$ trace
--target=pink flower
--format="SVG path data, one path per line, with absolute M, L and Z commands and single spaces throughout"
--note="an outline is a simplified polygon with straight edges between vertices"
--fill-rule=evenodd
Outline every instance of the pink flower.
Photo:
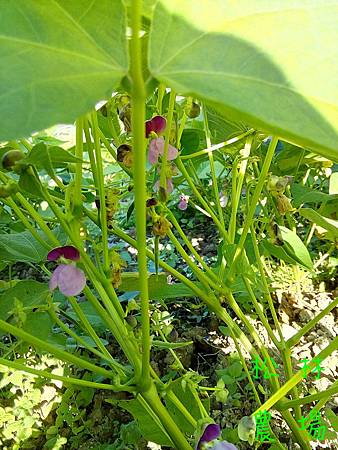
M 145 122 L 145 129 L 146 137 L 148 138 L 152 131 L 158 135 L 165 131 L 166 125 L 166 120 L 164 117 L 157 115 L 152 118 L 152 119 Z
M 164 139 L 161 137 L 157 138 L 150 141 L 149 148 L 149 154 L 148 156 L 150 164 L 154 165 L 154 164 L 158 163 L 158 159 L 160 155 L 163 156 L 164 150 Z M 178 155 L 178 150 L 174 147 L 169 144 L 168 148 L 168 152 L 167 159 L 169 161 L 174 160 Z
M 170 194 L 173 191 L 174 187 L 173 183 L 171 178 L 167 178 L 166 181 L 166 193 Z M 156 181 L 156 182 L 154 186 L 154 190 L 157 192 L 159 190 L 160 184 L 160 180 Z
M 80 269 L 72 265 L 60 264 L 54 271 L 50 280 L 49 285 L 49 289 L 53 290 L 57 287 L 59 288 L 60 292 L 66 296 L 75 296 L 81 293 L 84 288 L 86 284 L 86 280 L 84 272 Z
M 74 296 L 79 294 L 84 288 L 86 284 L 86 279 L 83 271 L 72 264 L 66 264 L 62 263 L 57 266 L 53 273 L 49 283 L 49 289 L 52 291 L 58 287 L 63 294 L 67 296 Z M 76 261 L 80 259 L 80 253 L 74 246 L 64 246 L 62 247 L 58 247 L 50 251 L 47 256 L 47 260 L 50 261 L 60 260 L 62 258 L 67 259 L 72 261 Z
M 189 196 L 183 195 L 184 194 L 180 195 L 180 201 L 178 205 L 178 208 L 181 210 L 186 210 L 188 205 Z

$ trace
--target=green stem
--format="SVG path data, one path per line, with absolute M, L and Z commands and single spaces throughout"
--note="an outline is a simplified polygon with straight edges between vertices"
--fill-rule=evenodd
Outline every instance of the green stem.
M 242 275 L 243 280 L 245 285 L 253 304 L 256 311 L 261 321 L 277 349 L 279 349 L 280 345 L 279 341 L 277 339 L 274 334 L 268 321 L 263 311 L 263 309 L 262 305 L 258 302 L 251 286 L 249 280 L 246 276 Z
M 256 411 L 256 413 L 261 411 L 270 409 L 274 405 L 287 395 L 288 392 L 304 378 L 304 368 L 295 373 L 289 381 L 288 381 L 276 392 Z M 332 352 L 338 348 L 338 337 L 336 337 L 330 344 L 317 355 L 316 355 L 314 359 L 318 359 L 322 361 L 328 357 Z M 316 366 L 316 361 L 312 360 L 308 364 L 307 374 L 311 372 Z M 279 403 L 284 407 L 284 401 Z
M 209 151 L 208 154 L 209 161 L 211 172 L 212 182 L 214 193 L 215 201 L 217 208 L 219 219 L 221 224 L 225 228 L 223 212 L 220 202 L 220 199 L 218 185 L 215 168 L 214 160 L 213 156 L 213 152 Z M 203 110 L 204 128 L 207 146 L 207 147 L 211 148 L 211 138 L 207 115 L 206 111 L 205 104 L 203 104 Z
M 150 383 L 148 389 L 142 393 L 142 396 L 150 407 L 156 413 L 172 441 L 175 449 L 184 450 L 192 450 L 192 447 L 188 443 L 183 434 L 178 426 L 169 414 L 167 410 L 160 400 L 157 393 L 154 383 Z
M 158 114 L 161 115 L 162 113 L 162 105 L 163 99 L 166 89 L 164 84 L 162 83 L 160 83 L 158 87 L 157 105 L 156 103 L 156 105 Z
M 21 204 L 27 211 L 32 218 L 37 224 L 44 233 L 51 243 L 51 244 L 56 246 L 56 247 L 60 245 L 59 241 L 53 233 L 48 227 L 41 216 L 39 214 L 23 196 L 21 193 L 17 193 L 15 196 L 19 201 Z
M 44 240 L 38 232 L 36 228 L 30 223 L 26 216 L 22 213 L 20 209 L 13 200 L 14 199 L 9 198 L 7 199 L 3 199 L 3 202 L 9 206 L 14 212 L 16 215 L 22 222 L 27 230 L 31 231 L 30 232 L 39 243 L 49 251 L 50 249 L 51 251 L 51 244 L 50 244 Z
M 95 373 L 102 375 L 106 378 L 113 378 L 114 376 L 112 372 L 97 366 L 89 362 L 70 353 L 60 349 L 55 346 L 28 333 L 19 328 L 12 325 L 0 319 L 0 329 L 15 336 L 16 336 L 24 341 L 29 343 L 35 347 L 40 348 L 54 355 L 64 361 L 67 361 L 77 366 Z
M 286 342 L 286 346 L 291 349 L 293 346 L 297 345 L 302 337 L 306 334 L 324 317 L 332 310 L 336 307 L 338 306 L 338 297 L 332 302 L 323 310 L 316 316 L 311 320 L 293 336 Z
M 167 117 L 167 124 L 165 134 L 164 150 L 163 153 L 161 165 L 160 180 L 160 187 L 166 192 L 166 181 L 167 163 L 169 143 L 173 115 L 175 104 L 176 95 L 175 90 L 171 89 L 169 100 L 169 107 Z
M 75 167 L 74 188 L 72 192 L 73 196 L 71 203 L 72 203 L 72 214 L 75 220 L 71 220 L 71 227 L 76 235 L 80 237 L 80 229 L 82 216 L 83 212 L 82 189 L 82 171 L 83 149 L 83 119 L 81 118 L 76 121 L 76 137 L 75 156 L 82 161 L 75 163 Z
M 311 444 L 310 446 L 308 435 L 306 431 L 301 429 L 294 418 L 290 412 L 285 410 L 281 412 L 282 416 L 287 423 L 294 435 L 296 440 L 303 450 L 311 450 Z
M 145 109 L 146 93 L 142 70 L 142 51 L 140 38 L 142 10 L 142 0 L 134 0 L 131 10 L 131 21 L 132 37 L 130 47 L 131 72 L 132 84 L 132 121 L 134 162 L 133 166 L 134 180 L 136 228 L 138 247 L 138 264 L 140 283 L 141 316 L 142 332 L 142 373 L 139 383 L 140 391 L 146 391 L 151 387 L 150 366 L 150 352 L 151 348 L 150 329 L 149 306 L 148 280 L 147 257 L 146 228 L 146 180 L 145 121 Z
M 292 378 L 293 374 L 291 359 L 292 358 L 291 354 L 291 350 L 287 348 L 286 347 L 282 353 L 281 351 L 281 354 L 285 371 L 286 379 L 289 380 Z M 290 391 L 290 392 L 292 399 L 298 399 L 299 397 L 298 387 L 294 386 Z M 301 420 L 301 409 L 297 404 L 294 408 L 294 410 L 297 421 Z
M 332 399 L 332 397 L 338 394 L 338 380 L 334 382 L 330 388 L 325 389 L 325 391 L 319 392 L 306 396 L 302 398 L 298 398 L 294 400 L 285 400 L 280 408 L 280 410 L 290 409 L 289 408 L 314 402 L 314 401 L 323 400 L 327 401 L 331 399 Z
M 252 197 L 250 206 L 244 225 L 243 229 L 238 246 L 237 246 L 233 260 L 229 270 L 228 277 L 229 282 L 232 283 L 234 275 L 236 264 L 243 250 L 245 241 L 249 230 L 252 223 L 256 208 L 257 203 L 268 174 L 269 169 L 278 141 L 278 137 L 273 136 L 271 141 L 269 145 L 262 169 L 255 189 Z
M 201 195 L 188 173 L 184 166 L 183 162 L 182 162 L 180 157 L 178 156 L 175 161 L 177 166 L 188 183 L 191 189 L 195 196 L 203 206 L 210 216 L 214 221 L 214 222 L 221 234 L 224 238 L 226 242 L 229 242 L 228 234 L 215 214 L 209 206 L 207 202 Z
M 181 139 L 185 126 L 187 120 L 187 116 L 185 112 L 184 110 L 180 125 L 177 136 L 177 148 L 180 149 L 181 147 L 181 142 L 180 144 Z
M 82 325 L 96 344 L 104 356 L 120 375 L 123 376 L 124 374 L 124 368 L 121 364 L 117 363 L 114 359 L 110 354 L 95 331 L 84 313 L 74 297 L 67 297 L 74 311 L 77 315 L 80 320 Z
M 215 296 L 209 295 L 212 292 L 207 293 L 199 288 L 195 283 L 188 279 L 182 274 L 164 262 L 160 260 L 159 264 L 164 270 L 183 283 L 195 293 L 196 297 L 201 298 L 210 310 L 214 312 L 220 319 L 224 321 L 229 328 L 231 328 L 242 343 L 245 348 L 253 357 L 257 356 L 257 353 L 247 337 L 226 311 L 219 303 Z M 122 239 L 136 249 L 138 249 L 138 245 L 136 241 L 117 227 L 114 227 L 113 232 L 114 234 Z M 154 260 L 155 258 L 153 253 L 149 250 L 147 250 L 148 257 Z
M 109 358 L 98 350 L 89 344 L 80 336 L 79 336 L 73 331 L 63 322 L 58 318 L 56 313 L 53 308 L 48 308 L 48 313 L 49 313 L 53 321 L 67 334 L 89 351 L 97 356 L 102 359 L 106 361 L 110 364 L 111 362 L 111 358 Z
M 170 229 L 167 234 L 171 241 L 172 241 L 176 248 L 179 252 L 186 263 L 192 270 L 196 276 L 202 283 L 207 291 L 210 290 L 210 286 L 211 286 L 215 287 L 215 283 L 204 274 L 191 259 L 187 253 L 185 251 L 177 239 L 174 235 Z
M 259 251 L 255 230 L 253 225 L 251 225 L 251 235 L 253 246 L 256 261 L 260 274 L 264 289 L 263 293 L 265 298 L 268 303 L 273 320 L 275 326 L 280 338 L 280 343 L 278 348 L 282 349 L 285 347 L 285 343 L 282 331 L 279 322 L 273 303 L 271 296 L 269 287 L 266 279 L 264 267 L 262 262 L 262 258 Z
M 64 376 L 59 375 L 43 370 L 35 369 L 29 366 L 13 361 L 8 360 L 0 357 L 0 364 L 11 368 L 25 372 L 31 373 L 40 377 L 44 377 L 48 379 L 62 381 L 66 385 L 70 384 L 72 385 L 76 385 L 80 387 L 87 387 L 95 389 L 103 389 L 115 391 L 123 391 L 134 392 L 135 388 L 131 386 L 119 385 L 111 385 L 102 383 L 98 383 L 80 379 Z
M 269 354 L 255 329 L 240 308 L 232 294 L 229 289 L 227 297 L 227 300 L 230 306 L 239 318 L 243 323 L 249 332 L 250 336 L 253 338 L 265 360 L 266 360 L 266 364 L 271 374 L 276 375 L 275 369 L 271 361 Z M 270 380 L 271 380 L 271 386 L 274 392 L 278 390 L 280 386 L 278 381 L 275 376 L 272 376 Z
M 251 134 L 256 130 L 252 129 L 251 129 L 239 135 L 224 142 L 214 145 L 209 148 L 187 155 L 182 156 L 181 158 L 182 160 L 195 158 L 196 157 L 201 156 L 210 152 L 211 151 L 212 152 L 227 146 L 234 144 L 234 143 L 239 141 L 245 137 Z
M 88 121 L 87 117 L 84 121 L 84 131 L 86 142 L 87 151 L 89 156 L 90 164 L 93 177 L 94 184 L 96 188 L 96 194 L 98 195 L 99 178 L 97 170 L 97 164 L 96 164 L 94 152 L 93 147 L 93 143 L 90 134 Z
M 174 226 L 187 247 L 196 259 L 202 266 L 205 270 L 210 278 L 216 283 L 220 282 L 219 281 L 217 276 L 208 266 L 202 258 L 195 249 L 191 243 L 186 236 L 175 217 L 171 210 L 168 208 L 166 208 L 166 212 L 170 218 L 170 220 Z
M 237 163 L 233 170 L 233 179 L 237 181 L 234 183 L 232 191 L 233 191 L 235 187 L 235 192 L 232 192 L 232 202 L 231 207 L 232 207 L 228 233 L 229 237 L 231 243 L 234 243 L 235 239 L 236 227 L 236 221 L 238 208 L 241 196 L 243 183 L 247 167 L 249 157 L 253 140 L 253 136 L 252 134 L 247 137 L 244 149 L 242 149 L 240 153 L 242 160 L 239 166 L 239 172 L 237 175 Z
M 100 220 L 102 235 L 103 259 L 103 266 L 106 277 L 110 278 L 110 263 L 109 258 L 108 239 L 107 218 L 106 201 L 103 168 L 100 143 L 98 122 L 97 121 L 97 114 L 95 110 L 91 116 L 92 128 L 92 132 L 94 140 L 94 145 L 95 157 L 97 166 L 98 186 L 97 186 L 99 194 L 100 202 Z
M 242 365 L 247 376 L 251 387 L 258 405 L 262 405 L 256 388 L 247 365 L 245 359 L 243 355 L 237 339 L 234 333 L 230 328 L 230 333 L 233 340 Z

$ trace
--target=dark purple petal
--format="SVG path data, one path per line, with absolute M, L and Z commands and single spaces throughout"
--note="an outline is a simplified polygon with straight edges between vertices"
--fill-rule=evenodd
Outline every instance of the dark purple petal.
M 238 450 L 236 446 L 233 444 L 226 441 L 221 441 L 223 442 L 218 442 L 209 450 Z
M 163 133 L 161 132 L 165 131 L 166 125 L 166 119 L 163 117 L 158 115 L 154 117 L 151 120 L 153 127 L 153 131 L 154 131 L 158 134 Z
M 160 134 L 165 130 L 166 126 L 166 120 L 164 117 L 157 115 L 150 120 L 146 121 L 145 126 L 146 137 L 150 137 L 149 136 L 151 132 L 155 132 L 156 134 Z
M 60 258 L 61 257 L 63 257 L 67 259 L 75 261 L 80 259 L 80 255 L 78 250 L 75 247 L 71 246 L 62 246 L 64 247 L 59 247 L 55 248 L 48 253 L 47 258 L 48 261 L 54 261 Z
M 208 424 L 205 428 L 202 435 L 199 440 L 197 445 L 196 450 L 201 450 L 201 446 L 203 443 L 207 443 L 218 438 L 220 436 L 221 432 L 220 426 L 217 424 Z
M 145 129 L 146 137 L 149 137 L 150 134 L 153 130 L 153 128 L 151 120 L 145 122 Z

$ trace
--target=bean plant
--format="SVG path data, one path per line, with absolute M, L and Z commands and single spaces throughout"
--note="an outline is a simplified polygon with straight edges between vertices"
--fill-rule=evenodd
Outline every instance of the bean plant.
M 218 318 L 232 338 L 257 407 L 239 422 L 238 437 L 253 446 L 257 413 L 277 410 L 302 449 L 311 449 L 308 433 L 299 427 L 302 406 L 315 402 L 312 410 L 319 411 L 338 391 L 337 381 L 326 390 L 301 397 L 299 387 L 305 371 L 295 368 L 291 351 L 338 303 L 337 298 L 290 338 L 283 336 L 267 271 L 267 260 L 282 261 L 290 266 L 300 284 L 300 267 L 315 270 L 308 248 L 316 228 L 320 226 L 327 243 L 324 259 L 333 253 L 337 244 L 337 219 L 334 214 L 336 178 L 331 174 L 329 195 L 308 185 L 315 168 L 328 169 L 337 158 L 337 32 L 338 2 L 326 1 L 250 1 L 190 0 L 157 1 L 127 0 L 19 0 L 2 2 L 0 13 L 1 88 L 0 125 L 1 148 L 0 195 L 4 212 L 21 223 L 20 231 L 2 234 L 0 244 L 3 267 L 17 261 L 39 264 L 50 285 L 30 281 L 7 286 L 0 305 L 0 330 L 17 345 L 24 342 L 38 353 L 50 354 L 73 369 L 61 374 L 31 365 L 25 356 L 15 357 L 9 351 L 0 358 L 1 365 L 63 383 L 73 389 L 90 388 L 122 393 L 125 399 L 117 403 L 133 414 L 145 439 L 180 450 L 208 448 L 234 450 L 235 445 L 222 439 L 219 424 L 214 424 L 204 400 L 207 391 L 198 380 L 198 375 L 184 369 L 177 351 L 181 343 L 172 343 L 158 325 L 153 291 L 163 288 L 163 273 L 171 275 L 174 284 L 164 284 L 179 299 L 183 294 L 194 298 Z M 181 218 L 190 210 L 209 218 L 219 250 L 211 265 L 192 244 Z M 136 301 L 122 302 L 119 289 L 127 264 L 113 242 L 125 242 L 137 252 Z M 65 148 L 60 141 L 49 139 L 40 132 L 54 124 L 76 122 L 75 146 Z M 172 353 L 178 370 L 161 378 L 151 364 L 152 349 L 158 345 Z M 255 312 L 273 344 L 267 349 L 237 294 L 245 291 L 251 309 Z M 122 202 L 129 200 L 128 219 L 135 216 L 136 236 L 119 227 L 116 216 Z M 252 376 L 250 359 L 269 369 L 268 391 L 261 392 Z M 189 271 L 190 276 L 167 263 L 162 244 L 169 241 Z M 338 347 L 337 336 L 306 366 L 308 375 L 316 366 L 315 358 L 325 361 Z M 55 327 L 86 352 L 68 352 L 65 341 L 55 336 Z M 96 327 L 82 302 L 86 302 L 104 327 Z M 299 237 L 298 221 L 311 225 L 308 235 Z M 274 448 L 285 448 L 271 427 Z M 220 399 L 226 390 L 221 383 L 213 389 Z M 208 183 L 199 177 L 201 164 L 208 172 Z M 118 183 L 110 183 L 107 158 Z M 120 352 L 108 345 L 107 333 L 111 334 Z M 277 372 L 271 356 L 278 355 L 282 368 Z M 298 187 L 298 204 L 293 204 L 294 186 Z M 83 378 L 81 370 L 92 375 Z

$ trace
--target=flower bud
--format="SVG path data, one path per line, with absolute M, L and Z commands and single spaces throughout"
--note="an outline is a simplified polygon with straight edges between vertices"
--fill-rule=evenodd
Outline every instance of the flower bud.
M 156 198 L 153 197 L 149 199 L 146 202 L 146 207 L 149 207 L 156 206 L 158 202 Z
M 280 214 L 284 215 L 287 212 L 291 212 L 295 210 L 295 208 L 293 208 L 291 204 L 290 199 L 283 194 L 281 194 L 277 196 L 277 208 Z
M 123 144 L 118 147 L 117 152 L 117 160 L 125 165 L 126 167 L 131 168 L 133 164 L 133 154 L 132 147 L 127 144 Z
M 14 168 L 17 162 L 21 160 L 25 157 L 24 153 L 21 150 L 14 149 L 7 151 L 3 156 L 1 162 L 3 168 L 7 170 L 14 170 Z
M 136 317 L 133 315 L 128 315 L 125 319 L 129 326 L 132 326 L 130 327 L 134 328 L 136 327 L 138 322 L 137 321 Z
M 120 111 L 119 112 L 119 117 L 121 121 L 122 121 L 126 132 L 129 133 L 131 132 L 131 107 L 129 103 L 125 105 L 124 105 Z
M 11 194 L 8 189 L 7 185 L 0 185 L 0 198 L 6 198 L 10 196 Z
M 166 236 L 167 232 L 169 231 L 171 227 L 171 223 L 163 216 L 159 216 L 154 219 L 153 226 L 152 231 L 153 229 L 153 234 L 156 236 L 162 237 L 162 238 Z
M 190 118 L 195 118 L 199 116 L 200 114 L 200 106 L 196 102 L 192 102 L 190 109 L 186 112 L 187 116 Z

